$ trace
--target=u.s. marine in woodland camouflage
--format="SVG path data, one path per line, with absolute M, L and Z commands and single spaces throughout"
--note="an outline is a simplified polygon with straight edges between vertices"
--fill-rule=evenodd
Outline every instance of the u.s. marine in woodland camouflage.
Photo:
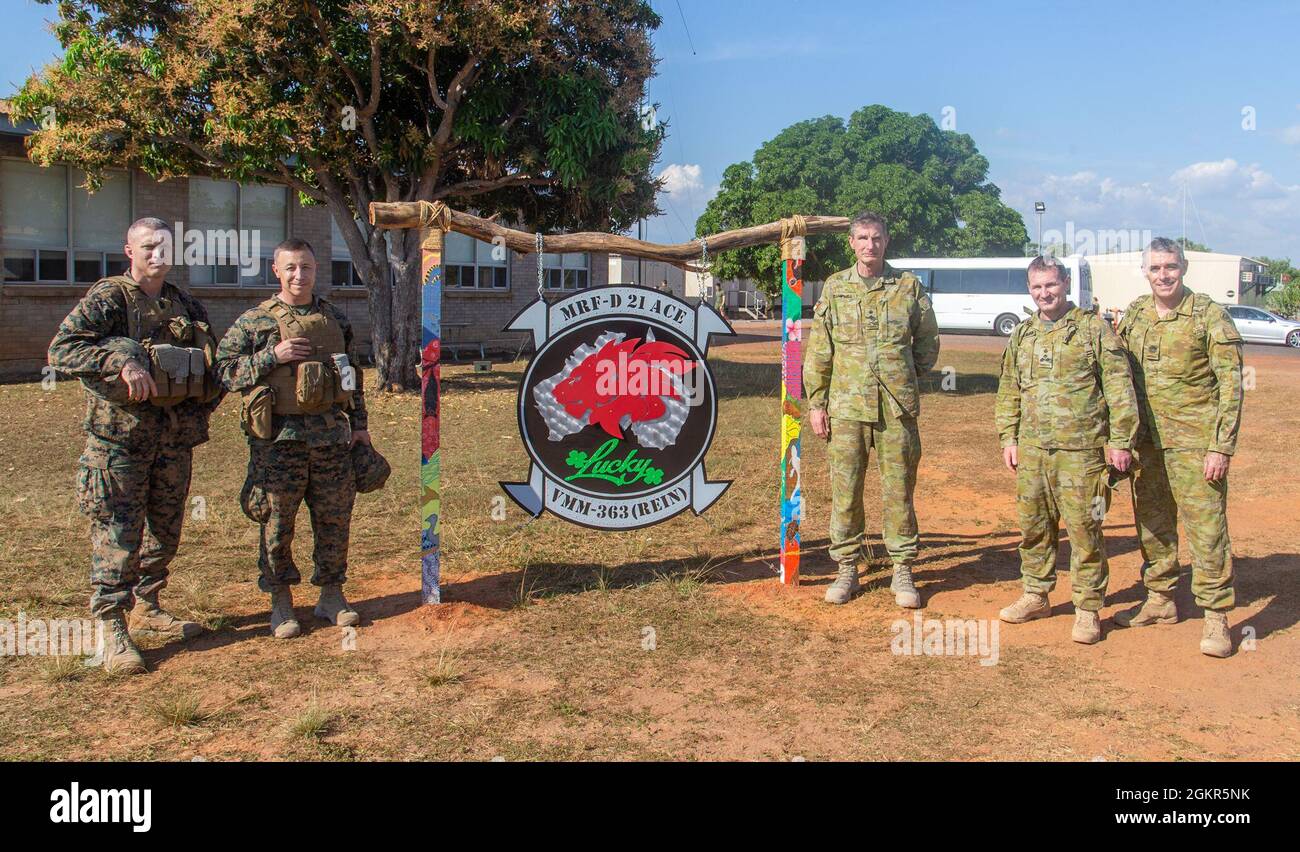
M 1192 566 L 1191 588 L 1196 604 L 1205 610 L 1201 652 L 1218 658 L 1231 655 L 1232 645 L 1226 614 L 1234 606 L 1233 575 L 1227 521 L 1227 473 L 1237 442 L 1243 398 L 1241 337 L 1226 310 L 1203 294 L 1190 292 L 1182 283 L 1188 264 L 1180 244 L 1158 237 L 1143 253 L 1143 266 L 1153 292 L 1130 303 L 1118 330 L 1131 356 L 1142 418 L 1133 493 L 1139 540 L 1145 562 L 1144 583 L 1149 594 L 1142 606 L 1115 616 L 1121 627 L 1176 622 L 1178 615 L 1173 595 L 1179 573 L 1177 520 L 1181 514 L 1189 542 Z
M 815 308 L 802 375 L 814 433 L 829 441 L 832 494 L 830 555 L 838 565 L 837 578 L 826 591 L 827 602 L 845 604 L 858 588 L 856 561 L 866 535 L 862 488 L 870 449 L 877 450 L 881 487 L 884 542 L 893 564 L 892 588 L 899 606 L 918 608 L 921 603 L 910 569 L 918 554 L 919 537 L 913 499 L 921 446 L 917 424 L 920 396 L 918 378 L 938 362 L 939 341 L 936 317 L 919 280 L 909 273 L 897 273 L 885 266 L 884 257 L 889 237 L 885 219 L 871 212 L 858 215 L 850 225 L 849 243 L 857 258 L 855 266 L 829 276 Z
M 129 635 L 125 615 L 130 610 L 130 629 L 189 639 L 201 632 L 200 624 L 176 618 L 160 608 L 159 595 L 167 583 L 168 567 L 178 550 L 191 476 L 192 448 L 208 440 L 208 422 L 222 395 L 211 369 L 215 350 L 206 310 L 196 298 L 166 281 L 172 247 L 171 229 L 161 220 L 144 217 L 129 227 L 125 249 L 131 264 L 127 274 L 104 279 L 94 284 L 61 324 L 48 349 L 48 363 L 58 371 L 81 379 L 87 391 L 86 446 L 79 462 L 76 487 L 79 509 L 91 520 L 91 610 L 104 624 L 104 636 L 98 659 L 110 672 L 145 672 L 144 660 Z
M 1062 520 L 1068 532 L 1071 552 L 1072 597 L 1076 616 L 1072 639 L 1089 645 L 1101 640 L 1099 611 L 1104 603 L 1108 579 L 1108 564 L 1103 541 L 1103 521 L 1109 505 L 1108 466 L 1127 472 L 1140 420 L 1127 356 L 1117 335 L 1095 312 L 1083 310 L 1069 302 L 1070 274 L 1058 259 L 1042 256 L 1033 259 L 1027 270 L 1028 289 L 1039 311 L 1012 332 L 1002 363 L 995 417 L 1006 466 L 1017 475 L 1017 514 L 1023 535 L 1020 548 L 1023 595 L 999 613 L 1003 622 L 1020 623 L 1052 614 L 1048 596 L 1056 582 L 1055 566 Z
M 291 638 L 301 631 L 293 610 L 291 587 L 302 580 L 292 554 L 296 515 L 304 499 L 309 509 L 314 539 L 312 583 L 322 588 L 315 615 L 340 626 L 354 625 L 360 620 L 341 592 L 346 576 L 351 516 L 356 490 L 350 448 L 358 442 L 370 443 L 362 382 L 349 321 L 331 302 L 313 296 L 316 268 L 312 247 L 303 240 L 290 238 L 275 248 L 273 268 L 282 285 L 279 294 L 238 317 L 218 346 L 217 371 L 226 388 L 243 394 L 242 420 L 250 445 L 250 461 L 240 503 L 249 518 L 260 524 L 259 587 L 271 595 L 271 628 L 276 638 Z

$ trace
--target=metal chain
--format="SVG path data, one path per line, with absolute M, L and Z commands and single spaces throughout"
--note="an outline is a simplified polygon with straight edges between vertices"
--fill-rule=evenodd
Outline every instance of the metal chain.
M 702 248 L 702 255 L 701 264 L 702 270 L 707 266 L 709 261 L 708 254 L 707 238 L 701 238 Z
M 541 232 L 536 232 L 535 236 L 536 242 L 537 272 L 537 294 L 539 300 L 543 297 L 544 279 L 543 246 L 543 236 Z

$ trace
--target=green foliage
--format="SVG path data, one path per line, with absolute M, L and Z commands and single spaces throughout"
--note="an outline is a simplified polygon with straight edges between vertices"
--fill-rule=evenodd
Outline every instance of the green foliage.
M 1293 267 L 1289 258 L 1274 259 L 1262 256 L 1257 259 L 1266 266 L 1265 274 L 1272 276 L 1277 286 L 1267 294 L 1268 308 L 1283 316 L 1290 317 L 1300 316 L 1300 271 Z
M 1184 237 L 1175 238 L 1175 242 L 1179 243 L 1185 251 L 1213 252 L 1213 250 L 1207 246 L 1196 242 Z
M 157 178 L 196 174 L 288 184 L 304 202 L 329 203 L 339 226 L 368 250 L 352 260 L 372 287 L 388 279 L 389 258 L 365 218 L 373 200 L 440 200 L 545 231 L 568 229 L 622 230 L 639 218 L 658 213 L 653 168 L 665 133 L 662 127 L 643 128 L 639 108 L 655 60 L 649 34 L 661 21 L 647 0 L 608 0 L 599 4 L 513 0 L 314 0 L 308 4 L 278 0 L 60 0 L 55 31 L 64 50 L 62 58 L 29 79 L 13 102 L 15 116 L 42 124 L 29 140 L 31 159 L 42 164 L 67 162 L 87 170 L 92 186 L 107 167 L 136 166 Z M 376 323 L 379 363 L 381 383 L 418 387 L 416 346 L 410 335 Z M 405 302 L 418 283 L 417 241 L 408 238 L 394 246 Z M 42 123 L 51 106 L 57 121 Z
M 1021 215 L 1001 202 L 999 188 L 987 182 L 988 163 L 968 135 L 940 130 L 927 115 L 909 115 L 875 104 L 856 111 L 846 122 L 832 115 L 792 124 L 758 149 L 751 162 L 734 163 L 725 170 L 719 192 L 696 223 L 697 236 L 767 222 L 795 214 L 851 216 L 868 209 L 884 214 L 891 226 L 890 255 L 986 256 L 1021 255 L 1028 238 Z M 718 279 L 753 278 L 774 293 L 779 277 L 779 249 L 773 245 L 727 251 L 715 257 L 713 273 Z M 816 281 L 854 262 L 842 235 L 810 236 L 804 277 Z

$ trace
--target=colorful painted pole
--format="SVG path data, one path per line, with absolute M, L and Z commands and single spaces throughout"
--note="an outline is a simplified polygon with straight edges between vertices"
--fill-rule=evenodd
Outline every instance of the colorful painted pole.
M 801 220 L 796 219 L 787 227 L 787 220 L 783 220 L 783 233 L 781 242 L 782 266 L 781 309 L 782 335 L 781 496 L 780 561 L 780 580 L 782 584 L 797 585 L 800 553 L 799 527 L 802 517 L 802 498 L 800 472 L 800 438 L 803 403 L 801 343 L 802 295 L 802 269 L 806 251 Z
M 443 277 L 442 255 L 444 231 L 440 224 L 427 224 L 422 220 L 421 235 L 422 306 L 421 379 L 421 457 L 420 486 L 422 604 L 440 604 L 440 452 L 439 448 L 441 300 Z

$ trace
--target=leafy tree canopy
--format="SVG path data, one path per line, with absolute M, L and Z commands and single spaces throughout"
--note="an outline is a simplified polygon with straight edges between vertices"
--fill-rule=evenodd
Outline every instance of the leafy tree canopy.
M 209 0 L 59 0 L 56 31 L 65 55 L 28 81 L 15 100 L 16 114 L 42 123 L 28 144 L 36 163 L 69 162 L 89 170 L 92 186 L 107 166 L 136 165 L 157 178 L 200 173 L 239 180 L 285 182 L 306 202 L 327 203 L 368 286 L 381 385 L 417 387 L 419 245 L 413 230 L 387 240 L 364 220 L 370 201 L 443 200 L 547 231 L 574 228 L 619 230 L 656 210 L 653 167 L 665 130 L 642 121 L 640 104 L 655 62 L 649 35 L 660 20 L 646 0 Z
M 1022 256 L 1028 237 L 1021 215 L 1000 201 L 1000 190 L 987 180 L 988 164 L 969 135 L 940 130 L 927 115 L 910 115 L 876 104 L 855 111 L 847 122 L 832 115 L 793 124 L 757 149 L 751 162 L 734 163 L 725 170 L 719 192 L 696 222 L 696 234 L 701 235 L 767 222 L 795 214 L 852 216 L 866 209 L 883 214 L 890 223 L 892 256 Z M 754 278 L 773 290 L 779 278 L 779 247 L 762 246 L 725 252 L 714 259 L 713 274 L 717 279 Z M 852 264 L 852 256 L 842 235 L 810 236 L 804 277 L 815 281 Z

